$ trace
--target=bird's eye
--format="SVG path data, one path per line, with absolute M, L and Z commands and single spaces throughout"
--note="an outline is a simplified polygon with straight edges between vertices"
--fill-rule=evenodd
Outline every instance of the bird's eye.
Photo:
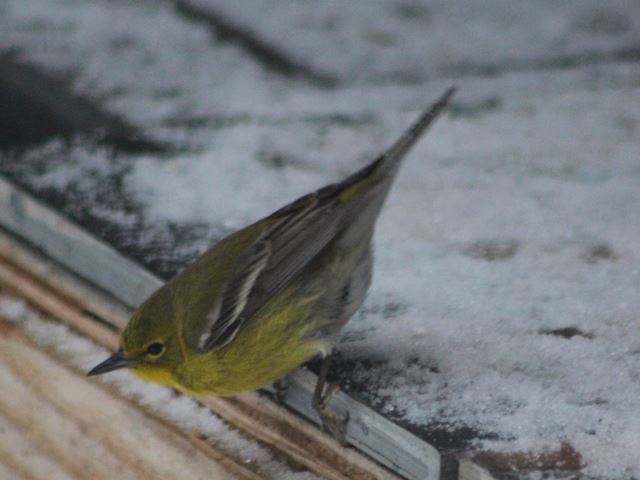
M 158 342 L 154 342 L 147 347 L 146 353 L 151 356 L 158 356 L 162 353 L 164 349 L 164 345 L 163 344 Z

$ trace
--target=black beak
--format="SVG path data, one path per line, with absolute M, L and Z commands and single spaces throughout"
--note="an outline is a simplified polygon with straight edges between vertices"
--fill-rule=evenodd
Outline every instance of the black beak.
M 93 376 L 102 374 L 123 368 L 130 367 L 139 363 L 137 360 L 125 359 L 119 351 L 101 363 L 96 366 L 87 373 L 87 376 Z

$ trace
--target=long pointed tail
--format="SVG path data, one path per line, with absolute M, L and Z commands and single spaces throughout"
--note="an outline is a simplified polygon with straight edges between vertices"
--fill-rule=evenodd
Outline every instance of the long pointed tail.
M 425 111 L 420 117 L 382 156 L 380 160 L 381 164 L 379 168 L 393 170 L 395 166 L 399 164 L 406 154 L 419 139 L 427 130 L 448 104 L 450 99 L 456 92 L 458 88 L 452 85 L 427 111 Z
M 342 190 L 341 197 L 343 201 L 347 201 L 354 195 L 372 185 L 388 179 L 390 186 L 402 160 L 411 148 L 427 130 L 446 107 L 450 99 L 456 92 L 458 87 L 452 86 L 427 110 L 417 120 L 388 150 L 370 164 L 348 177 L 339 184 L 339 189 Z

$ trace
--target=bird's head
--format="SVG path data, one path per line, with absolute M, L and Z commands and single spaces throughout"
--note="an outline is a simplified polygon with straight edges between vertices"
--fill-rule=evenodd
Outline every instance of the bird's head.
M 167 385 L 175 384 L 174 377 L 183 360 L 183 355 L 179 338 L 178 326 L 174 318 L 174 312 L 173 303 L 167 287 L 162 287 L 135 311 L 120 337 L 120 343 L 118 351 L 110 357 L 93 368 L 88 374 L 90 376 L 97 375 L 123 368 L 131 368 L 134 373 L 146 380 Z

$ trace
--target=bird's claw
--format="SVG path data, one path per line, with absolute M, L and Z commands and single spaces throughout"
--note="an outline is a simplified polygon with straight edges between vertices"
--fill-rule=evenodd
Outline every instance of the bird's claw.
M 273 385 L 275 392 L 275 399 L 277 403 L 282 405 L 285 404 L 286 394 L 289 386 L 284 378 L 280 378 L 273 383 Z
M 334 383 L 329 385 L 326 392 L 318 398 L 314 399 L 314 403 L 313 406 L 320 416 L 323 430 L 337 440 L 342 446 L 346 446 L 345 430 L 349 419 L 348 413 L 341 414 L 334 412 L 328 410 L 328 406 L 333 396 L 339 389 L 339 385 Z

